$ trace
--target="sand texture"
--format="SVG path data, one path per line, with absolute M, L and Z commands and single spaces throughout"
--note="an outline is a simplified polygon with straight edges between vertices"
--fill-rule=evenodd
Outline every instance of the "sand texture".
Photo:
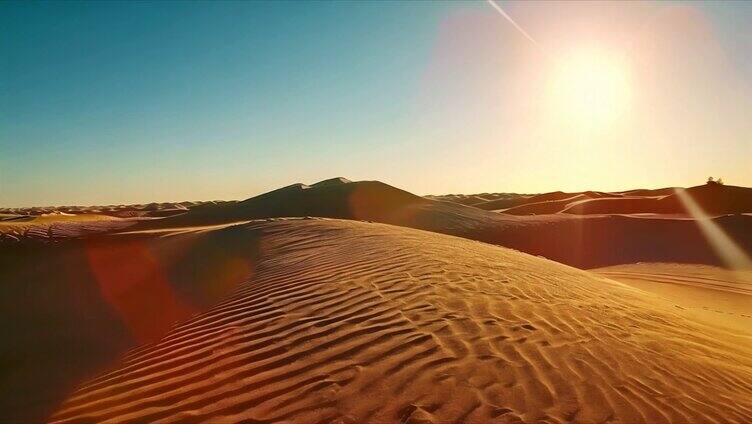
M 253 258 L 253 277 L 241 282 L 231 295 L 210 309 L 176 326 L 158 342 L 130 353 L 115 369 L 85 383 L 51 419 L 55 422 L 171 422 L 187 420 L 270 422 L 509 422 L 513 421 L 650 422 L 749 422 L 752 418 L 752 363 L 749 344 L 695 324 L 670 302 L 592 274 L 511 250 L 448 236 L 384 225 L 335 220 L 275 220 L 204 231 L 200 237 L 211 237 L 212 231 L 237 232 L 258 240 L 259 251 Z M 195 238 L 196 234 L 184 233 L 168 237 Z M 224 254 L 234 255 L 236 246 L 228 245 Z
M 380 182 L 334 178 L 310 185 L 295 184 L 241 201 L 161 203 L 123 206 L 7 209 L 0 211 L 0 326 L 5 341 L 0 347 L 0 419 L 11 422 L 125 422 L 374 423 L 601 422 L 752 423 L 752 218 L 747 188 L 715 185 L 608 193 L 594 192 L 521 195 L 507 193 L 421 197 Z M 499 213 L 488 202 L 517 204 Z

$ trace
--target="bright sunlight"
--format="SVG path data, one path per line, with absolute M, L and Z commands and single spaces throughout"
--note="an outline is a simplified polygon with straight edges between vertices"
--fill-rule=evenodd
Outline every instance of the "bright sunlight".
M 631 89 L 628 69 L 625 63 L 607 52 L 595 50 L 582 50 L 562 57 L 560 61 L 555 61 L 552 83 L 550 90 L 553 108 L 556 114 L 574 126 L 589 129 L 600 129 L 610 127 L 628 112 L 631 100 Z

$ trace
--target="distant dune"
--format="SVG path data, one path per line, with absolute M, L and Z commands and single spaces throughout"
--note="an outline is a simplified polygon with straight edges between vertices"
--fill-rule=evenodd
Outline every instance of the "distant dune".
M 85 206 L 60 206 L 21 208 L 0 208 L 0 215 L 4 214 L 27 217 L 29 219 L 47 214 L 95 215 L 99 215 L 123 218 L 144 217 L 160 217 L 178 214 L 195 207 L 208 204 L 226 203 L 222 201 L 200 201 L 198 202 L 171 202 L 129 205 Z
M 673 194 L 678 190 L 680 190 L 683 188 L 675 187 L 666 187 L 668 188 L 652 189 L 637 189 L 624 191 L 615 193 L 622 194 L 628 196 L 639 196 L 648 197 L 663 196 Z
M 597 214 L 628 214 L 643 213 L 666 214 L 687 214 L 685 205 L 675 193 L 679 190 L 685 192 L 707 213 L 713 215 L 744 213 L 752 213 L 752 189 L 744 187 L 716 184 L 706 184 L 686 189 L 680 188 L 642 189 L 614 192 L 589 191 L 568 193 L 559 191 L 534 195 L 511 195 L 483 202 L 465 201 L 476 196 L 463 196 L 453 195 L 428 197 L 434 200 L 444 200 L 472 206 L 486 210 L 492 210 L 515 215 L 540 215 L 562 213 L 582 215 Z
M 501 198 L 481 203 L 475 204 L 472 206 L 485 210 L 497 210 L 510 208 L 527 203 L 530 200 L 526 197 L 510 197 L 508 198 Z
M 211 205 L 191 210 L 185 213 L 152 224 L 160 226 L 190 226 L 234 222 L 240 220 L 274 217 L 314 216 L 366 220 L 376 220 L 388 222 L 401 220 L 400 212 L 412 205 L 427 202 L 428 200 L 377 181 L 365 181 L 354 183 L 341 178 L 319 182 L 310 186 L 298 183 L 282 188 L 236 203 Z
M 513 248 L 582 268 L 587 268 L 644 261 L 685 262 L 713 264 L 722 264 L 721 259 L 708 242 L 696 222 L 688 218 L 683 208 L 683 217 L 629 216 L 620 213 L 604 214 L 584 214 L 562 213 L 533 216 L 516 216 L 488 211 L 451 202 L 426 199 L 377 181 L 350 182 L 338 180 L 322 185 L 296 184 L 239 202 L 206 206 L 160 220 L 141 222 L 137 228 L 172 227 L 222 224 L 260 218 L 313 216 L 373 221 L 449 234 Z M 713 220 L 745 248 L 752 249 L 752 239 L 747 236 L 752 228 L 752 215 L 718 217 Z M 541 208 L 549 203 L 564 208 L 561 198 L 572 194 L 555 193 L 536 197 L 540 199 L 560 199 L 547 202 L 530 203 L 530 207 Z M 602 202 L 610 199 L 598 191 L 573 195 L 581 201 Z M 620 197 L 618 201 L 642 203 L 645 199 Z M 707 190 L 699 188 L 688 192 L 704 194 Z M 678 200 L 671 196 L 668 205 Z M 723 190 L 736 188 L 719 186 Z
M 652 198 L 627 197 L 607 198 L 600 192 L 585 192 L 578 194 L 556 192 L 534 197 L 541 201 L 511 209 L 513 213 L 498 213 L 456 203 L 420 197 L 378 181 L 351 182 L 342 177 L 311 185 L 295 184 L 238 202 L 207 203 L 194 206 L 181 213 L 162 218 L 140 217 L 106 225 L 90 226 L 84 234 L 116 228 L 150 229 L 215 225 L 265 218 L 310 216 L 373 221 L 449 234 L 512 248 L 581 268 L 590 268 L 637 262 L 681 262 L 723 265 L 722 259 L 709 243 L 695 220 L 690 217 L 676 195 Z M 717 199 L 721 205 L 707 210 L 746 210 L 746 197 L 751 190 L 740 187 L 707 185 L 685 190 L 700 204 L 706 205 Z M 747 251 L 752 251 L 752 214 L 713 217 L 715 224 Z M 79 227 L 54 223 L 40 226 L 5 224 L 18 239 L 20 227 L 36 238 L 53 237 L 58 233 L 74 234 Z M 634 207 L 647 203 L 662 202 L 660 207 L 666 214 L 643 214 L 644 210 Z M 534 209 L 534 217 L 524 212 L 524 208 Z M 560 208 L 562 213 L 553 211 Z
M 600 214 L 631 214 L 642 213 L 665 214 L 687 214 L 686 206 L 677 193 L 679 189 L 693 199 L 705 213 L 712 215 L 735 214 L 752 212 L 752 189 L 743 187 L 714 184 L 707 184 L 686 189 L 672 188 L 653 190 L 637 190 L 615 193 L 596 192 L 568 193 L 555 192 L 528 198 L 521 205 L 508 208 L 502 212 L 509 214 L 522 215 L 528 214 L 535 215 L 558 213 L 564 213 L 581 215 Z
M 502 209 L 517 205 L 526 202 L 530 195 L 511 193 L 482 193 L 471 195 L 431 195 L 423 197 L 433 200 L 446 201 L 466 205 L 470 205 L 481 209 L 488 210 Z
M 538 215 L 553 214 L 562 212 L 572 204 L 581 201 L 591 199 L 584 194 L 575 194 L 565 198 L 556 200 L 546 200 L 533 202 L 529 202 L 500 211 L 506 214 L 521 215 Z

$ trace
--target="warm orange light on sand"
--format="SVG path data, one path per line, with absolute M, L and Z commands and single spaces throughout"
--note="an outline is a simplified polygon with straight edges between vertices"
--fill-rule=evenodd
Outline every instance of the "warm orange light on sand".
M 595 49 L 581 50 L 563 56 L 558 60 L 554 59 L 553 77 L 550 91 L 553 113 L 577 127 L 595 129 L 607 127 L 613 124 L 629 110 L 631 99 L 631 87 L 628 69 L 625 63 L 613 54 Z

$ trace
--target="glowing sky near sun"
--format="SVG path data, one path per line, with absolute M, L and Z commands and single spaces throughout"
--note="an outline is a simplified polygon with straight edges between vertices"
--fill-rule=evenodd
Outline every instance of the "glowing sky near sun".
M 311 182 L 339 175 L 354 179 L 377 179 L 419 194 L 498 191 L 530 193 L 557 190 L 606 190 L 700 184 L 711 174 L 731 184 L 752 186 L 752 5 L 741 2 L 690 3 L 604 2 L 496 2 L 518 28 L 485 1 L 472 2 L 200 3 L 0 3 L 0 89 L 0 206 L 133 203 L 193 199 L 244 198 L 294 182 Z
M 424 84 L 425 129 L 447 149 L 443 168 L 466 170 L 462 175 L 463 187 L 452 188 L 456 174 L 447 172 L 443 182 L 450 191 L 473 191 L 465 182 L 487 180 L 489 191 L 495 187 L 525 187 L 520 191 L 577 190 L 700 184 L 704 174 L 732 175 L 735 185 L 752 184 L 752 139 L 751 65 L 744 55 L 752 51 L 749 27 L 721 23 L 718 13 L 697 4 L 511 2 L 503 4 L 507 13 L 543 48 L 538 49 L 513 27 L 497 16 L 481 10 L 459 11 L 443 22 Z

